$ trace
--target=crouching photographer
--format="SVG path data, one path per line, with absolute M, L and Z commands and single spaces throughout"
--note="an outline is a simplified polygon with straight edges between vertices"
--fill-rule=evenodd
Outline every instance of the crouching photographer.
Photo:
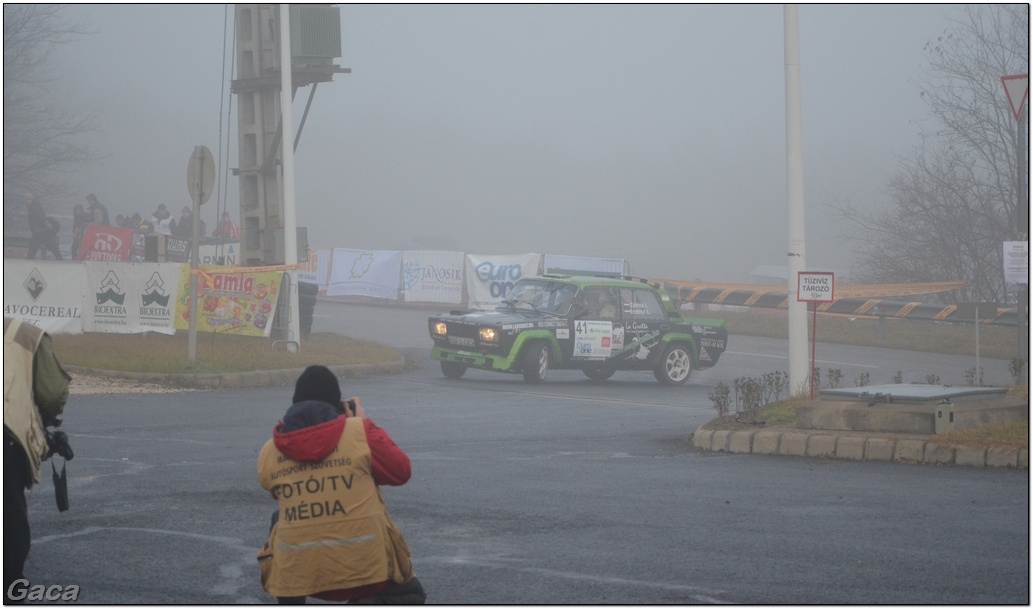
M 30 535 L 25 492 L 40 481 L 42 462 L 55 453 L 71 460 L 73 454 L 65 433 L 56 431 L 48 432 L 47 427 L 58 427 L 67 399 L 71 377 L 61 366 L 53 352 L 51 337 L 39 328 L 21 320 L 4 317 L 4 579 L 5 603 L 22 600 L 10 597 L 11 583 L 24 578 L 23 569 L 30 547 Z M 63 509 L 61 493 L 58 489 L 59 510 L 67 509 L 67 491 L 65 485 Z M 54 473 L 56 485 L 59 479 L 55 466 Z M 64 480 L 64 467 L 60 478 Z

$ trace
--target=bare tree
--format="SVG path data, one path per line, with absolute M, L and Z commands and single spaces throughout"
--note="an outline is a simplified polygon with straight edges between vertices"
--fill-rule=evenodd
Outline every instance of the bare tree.
M 926 102 L 936 128 L 921 134 L 921 141 L 887 184 L 893 205 L 887 210 L 864 210 L 850 204 L 834 204 L 849 225 L 848 236 L 858 245 L 855 273 L 862 281 L 885 282 L 968 281 L 969 287 L 948 299 L 1006 301 L 1006 288 L 1003 278 L 1002 243 L 1029 229 L 1016 227 L 1017 160 L 1018 138 L 1014 119 L 999 78 L 1028 71 L 1028 5 L 968 5 L 942 36 L 924 46 L 930 64 L 921 95 Z
M 62 22 L 60 5 L 32 4 L 4 4 L 4 108 L 4 175 L 4 222 L 23 217 L 22 200 L 25 193 L 31 192 L 48 198 L 68 193 L 66 176 L 92 157 L 90 149 L 81 142 L 81 136 L 94 130 L 94 117 L 90 115 L 77 115 L 64 110 L 54 100 L 47 87 L 51 81 L 55 49 L 85 32 L 78 26 Z

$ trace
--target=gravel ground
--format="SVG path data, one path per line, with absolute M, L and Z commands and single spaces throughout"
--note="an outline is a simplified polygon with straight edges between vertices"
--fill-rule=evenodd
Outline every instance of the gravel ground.
M 155 383 L 146 383 L 122 379 L 111 378 L 103 375 L 98 375 L 74 373 L 69 388 L 70 395 L 111 394 L 146 393 L 173 393 L 194 391 L 198 389 L 173 387 Z

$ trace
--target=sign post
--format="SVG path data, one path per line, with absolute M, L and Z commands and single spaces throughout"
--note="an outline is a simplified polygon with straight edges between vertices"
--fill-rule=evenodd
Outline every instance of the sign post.
M 1026 156 L 1027 146 L 1025 139 L 1028 111 L 1024 112 L 1028 95 L 1028 73 L 1000 77 L 1013 115 L 1017 122 L 1016 149 L 1017 175 L 1017 212 L 1016 225 L 1017 241 L 1026 241 L 1028 257 L 1028 236 L 1029 216 L 1027 175 L 1028 167 Z M 1028 357 L 1028 341 L 1027 306 L 1029 294 L 1028 276 L 1021 281 L 1015 281 L 1018 285 L 1018 296 L 1016 305 L 1017 347 L 1017 358 L 1021 360 Z
M 190 255 L 191 270 L 189 284 L 190 297 L 189 304 L 188 360 L 193 362 L 196 358 L 196 334 L 198 277 L 197 273 L 198 267 L 200 231 L 200 207 L 210 199 L 214 185 L 215 169 L 213 157 L 209 149 L 205 146 L 196 146 L 189 160 L 187 180 L 188 184 L 188 191 L 193 203 L 192 237 Z
M 798 288 L 797 301 L 812 303 L 812 326 L 811 367 L 809 376 L 810 380 L 810 399 L 814 400 L 814 391 L 815 381 L 814 377 L 816 342 L 816 316 L 818 303 L 834 303 L 834 272 L 815 272 L 799 271 L 798 276 Z

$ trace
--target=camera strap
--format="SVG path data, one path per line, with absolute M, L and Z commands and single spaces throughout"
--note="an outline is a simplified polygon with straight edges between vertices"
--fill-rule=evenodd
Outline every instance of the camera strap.
M 53 480 L 55 489 L 55 497 L 57 506 L 60 512 L 68 511 L 69 505 L 66 471 L 66 461 L 62 465 L 62 470 L 59 475 L 53 460 L 52 461 Z

